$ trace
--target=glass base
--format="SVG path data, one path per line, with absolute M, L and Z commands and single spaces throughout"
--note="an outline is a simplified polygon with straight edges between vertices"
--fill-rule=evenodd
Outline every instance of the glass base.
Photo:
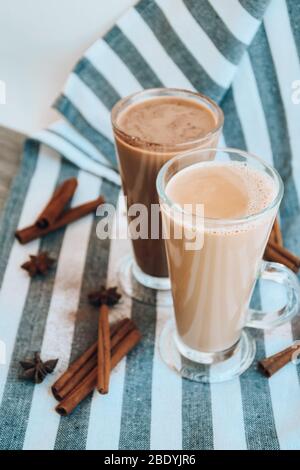
M 122 259 L 118 270 L 118 276 L 119 284 L 123 292 L 128 296 L 145 304 L 163 306 L 172 306 L 173 303 L 170 286 L 170 282 L 169 278 L 163 278 L 155 277 L 145 274 L 136 264 L 132 256 L 128 256 Z
M 236 378 L 244 372 L 252 363 L 255 357 L 256 347 L 255 341 L 247 331 L 243 330 L 240 340 L 232 347 L 225 351 L 213 353 L 205 353 L 187 348 L 178 337 L 175 325 L 174 320 L 170 320 L 166 324 L 162 332 L 159 343 L 160 354 L 164 362 L 172 369 L 184 378 L 197 382 L 208 383 L 213 383 L 222 382 Z

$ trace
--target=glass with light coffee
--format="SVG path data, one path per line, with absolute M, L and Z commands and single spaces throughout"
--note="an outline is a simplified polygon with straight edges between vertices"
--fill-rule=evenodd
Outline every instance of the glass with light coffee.
M 112 122 L 124 194 L 127 200 L 128 218 L 129 226 L 133 224 L 137 216 L 143 216 L 140 233 L 131 234 L 134 256 L 130 255 L 120 262 L 119 279 L 122 288 L 128 295 L 144 302 L 167 304 L 171 303 L 170 286 L 164 242 L 162 238 L 161 221 L 155 183 L 158 172 L 164 163 L 180 152 L 200 147 L 216 146 L 223 126 L 223 114 L 218 105 L 206 96 L 190 91 L 178 89 L 159 88 L 142 91 L 120 100 L 112 109 Z M 159 291 L 159 295 L 149 295 L 149 287 L 152 292 Z M 141 204 L 145 210 L 142 214 L 138 211 Z
M 160 340 L 160 351 L 165 362 L 184 377 L 197 381 L 208 382 L 224 381 L 239 375 L 249 367 L 255 355 L 255 342 L 245 327 L 272 328 L 290 320 L 299 310 L 299 284 L 295 274 L 283 265 L 262 260 L 267 241 L 283 195 L 283 183 L 277 171 L 257 157 L 236 149 L 198 149 L 175 157 L 164 165 L 158 174 L 157 187 L 160 202 L 174 305 L 175 319 L 166 324 Z M 248 308 L 257 279 L 261 282 L 261 297 L 265 295 L 266 283 L 277 283 L 277 289 L 284 286 L 286 303 L 275 311 L 265 312 Z

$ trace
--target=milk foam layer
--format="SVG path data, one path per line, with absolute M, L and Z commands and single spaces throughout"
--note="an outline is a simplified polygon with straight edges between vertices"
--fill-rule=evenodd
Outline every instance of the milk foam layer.
M 275 197 L 276 188 L 271 177 L 266 174 L 251 167 L 244 163 L 236 162 L 205 162 L 203 163 L 197 163 L 182 170 L 173 177 L 168 183 L 166 189 L 167 196 L 174 202 L 180 205 L 189 204 L 193 206 L 197 204 L 204 204 L 204 209 L 205 217 L 215 219 L 230 219 L 245 218 L 259 213 L 269 206 Z

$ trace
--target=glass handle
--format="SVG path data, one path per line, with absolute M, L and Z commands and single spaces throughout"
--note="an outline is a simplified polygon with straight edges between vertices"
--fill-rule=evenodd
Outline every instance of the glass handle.
M 291 320 L 299 311 L 300 301 L 299 302 L 300 296 L 299 282 L 295 274 L 289 269 L 283 265 L 278 263 L 262 261 L 262 264 L 259 279 L 270 281 L 283 285 L 286 291 L 286 304 L 280 309 L 273 311 L 266 311 L 249 309 L 249 316 L 246 326 L 261 329 L 268 329 L 276 327 Z

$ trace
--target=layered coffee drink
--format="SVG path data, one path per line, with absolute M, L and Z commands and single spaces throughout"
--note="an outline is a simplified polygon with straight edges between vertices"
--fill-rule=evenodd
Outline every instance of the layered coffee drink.
M 158 172 L 163 164 L 179 152 L 193 148 L 215 146 L 218 141 L 223 122 L 222 111 L 213 101 L 199 94 L 181 90 L 161 89 L 154 89 L 138 93 L 120 101 L 112 111 L 112 120 L 123 188 L 127 201 L 128 209 L 135 204 L 143 204 L 147 210 L 147 218 L 144 222 L 144 229 L 147 225 L 147 237 L 133 239 L 133 246 L 136 263 L 142 272 L 149 276 L 157 278 L 167 278 L 168 270 L 164 244 L 161 232 L 160 214 L 153 214 L 153 205 L 158 205 L 158 201 L 155 184 Z M 133 216 L 129 214 L 129 222 L 133 220 Z
M 175 173 L 166 184 L 165 193 L 169 200 L 183 210 L 195 211 L 197 204 L 203 204 L 204 216 L 201 224 L 183 227 L 181 239 L 176 239 L 173 235 L 177 224 L 185 224 L 184 218 L 173 217 L 170 207 L 162 210 L 165 225 L 169 227 L 169 236 L 166 243 L 178 336 L 184 345 L 193 350 L 209 353 L 227 350 L 237 343 L 247 320 L 248 308 L 254 286 L 258 275 L 263 254 L 275 215 L 275 209 L 266 211 L 275 197 L 277 189 L 273 180 L 267 173 L 238 161 L 202 161 L 190 165 Z M 201 249 L 186 249 L 186 239 L 190 239 L 192 229 L 196 237 L 198 231 L 202 231 L 203 245 Z

